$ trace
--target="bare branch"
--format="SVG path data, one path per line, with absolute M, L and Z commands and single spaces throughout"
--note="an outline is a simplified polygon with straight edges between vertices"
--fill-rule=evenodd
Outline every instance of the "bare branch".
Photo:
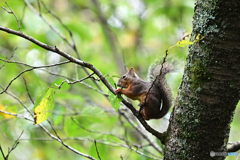
M 15 53 L 17 49 L 17 46 L 12 54 L 7 60 L 10 60 L 13 56 Z M 6 63 L 6 62 L 5 60 L 3 64 L 0 68 L 0 69 L 4 67 Z M 1 58 L 0 60 L 2 60 Z
M 13 81 L 14 81 L 18 78 L 23 74 L 27 72 L 31 71 L 38 68 L 42 68 L 51 67 L 64 64 L 68 63 L 71 61 L 67 61 L 63 62 L 55 64 L 50 65 L 38 66 L 33 67 L 29 69 L 27 69 L 19 73 L 16 77 L 12 79 L 5 89 L 1 92 L 0 93 L 1 94 L 7 91 L 8 87 L 9 88 Z M 12 62 L 10 61 L 4 61 L 7 62 Z
M 117 142 L 109 143 L 109 140 L 96 140 L 97 143 L 99 143 L 110 146 L 117 147 L 121 147 L 128 148 L 134 151 L 142 156 L 152 159 L 157 160 L 161 159 L 160 158 L 156 156 L 156 157 L 146 155 L 145 153 L 139 151 L 138 149 L 130 148 L 126 145 L 115 143 Z M 94 142 L 94 139 L 89 138 L 75 137 L 69 137 L 67 138 L 62 138 L 62 140 L 72 140 L 85 141 Z M 28 140 L 43 141 L 52 141 L 55 139 L 43 138 L 33 138 L 29 139 L 19 139 L 22 140 Z
M 0 148 L 3 158 L 4 156 L 4 160 L 6 160 L 6 158 L 2 149 L 2 148 L 0 144 Z
M 84 78 L 80 80 L 77 80 L 73 82 L 71 82 L 68 80 L 67 79 L 61 83 L 58 87 L 60 89 L 65 82 L 67 82 L 69 84 L 73 84 L 84 81 L 85 80 L 89 78 L 94 78 L 91 76 L 95 74 L 93 73 Z
M 39 124 L 39 126 L 53 139 L 44 139 L 40 138 L 35 140 L 56 140 L 62 144 L 64 146 L 75 153 L 85 157 L 92 160 L 96 160 L 96 159 L 90 156 L 80 152 L 69 146 L 61 140 L 70 140 L 68 139 L 77 140 L 85 140 L 83 141 L 88 140 L 94 142 L 94 140 L 83 138 L 64 138 L 60 139 L 51 134 L 42 124 Z M 1 113 L 3 113 L 15 116 L 19 118 L 28 120 L 32 122 L 34 122 L 34 120 L 28 117 L 17 114 L 12 113 L 0 110 Z M 130 148 L 132 150 L 141 155 L 151 159 L 158 160 L 159 158 L 152 157 L 145 154 L 139 151 L 137 150 L 139 149 Z M 107 143 L 97 140 L 98 143 L 100 143 L 108 145 L 117 146 L 115 147 L 119 146 L 129 148 L 129 147 L 130 146 L 120 144 L 118 145 L 115 143 Z M 25 139 L 21 139 L 19 140 L 23 140 Z
M 98 140 L 98 141 L 96 142 L 101 143 L 108 145 L 119 146 L 129 148 L 131 150 L 135 151 L 135 152 L 144 156 L 148 156 L 138 151 L 138 147 L 139 148 L 140 148 L 144 150 L 144 153 L 149 152 L 146 150 L 142 148 L 144 147 L 143 146 L 135 144 L 132 145 L 134 146 L 130 146 L 130 142 L 126 139 L 115 134 L 103 132 L 95 131 L 90 130 L 84 127 L 75 121 L 76 120 L 72 118 L 73 122 L 79 126 L 81 128 L 91 133 L 96 133 L 100 134 L 113 136 L 127 143 L 125 144 L 127 145 L 112 145 L 117 143 L 115 141 L 111 142 L 114 144 L 104 143 Z M 134 149 L 135 146 L 137 149 Z M 156 158 L 157 156 L 154 155 Z M 151 146 L 153 145 L 151 144 L 150 144 Z M 152 153 L 150 154 L 153 155 Z M 108 141 L 110 141 L 109 139 Z
M 32 103 L 33 105 L 34 103 L 34 102 L 29 92 L 27 85 L 27 83 L 24 77 L 23 78 L 26 89 L 28 95 Z
M 95 139 L 94 142 L 96 150 L 99 160 L 101 160 L 101 158 L 99 154 L 99 152 L 97 148 L 97 143 Z
M 101 72 L 91 64 L 75 58 L 65 52 L 61 50 L 56 47 L 53 47 L 45 44 L 37 40 L 32 37 L 20 32 L 4 27 L 0 26 L 0 30 L 16 35 L 28 40 L 45 49 L 56 53 L 67 59 L 72 62 L 81 66 L 88 68 L 94 72 L 100 79 L 107 88 L 114 94 L 115 94 L 114 89 Z M 148 132 L 149 132 L 155 136 L 160 140 L 163 141 L 165 137 L 165 134 L 163 134 L 157 131 L 150 127 L 147 123 L 134 107 L 132 104 L 123 99 L 122 102 L 123 104 L 127 106 L 138 119 Z
M 20 33 L 21 31 L 22 33 L 19 21 L 16 15 L 8 4 L 9 3 L 5 2 L 8 6 L 11 11 L 9 11 L 5 8 L 2 6 L 2 8 L 10 14 L 13 14 L 15 17 L 17 21 Z
M 228 146 L 227 149 L 228 152 L 236 152 L 240 150 L 240 141 L 236 142 Z
M 22 131 L 20 135 L 14 143 L 11 149 L 8 150 L 8 154 L 5 156 L 1 146 L 0 144 L 0 149 L 5 160 L 8 160 L 8 158 L 11 152 L 15 149 L 16 149 L 16 148 L 19 143 L 19 139 L 22 135 L 24 131 Z
M 96 89 L 90 85 L 86 83 L 85 83 L 82 81 L 80 82 L 79 83 L 87 87 L 88 88 L 93 90 L 101 94 L 106 97 L 107 97 L 109 96 L 102 91 L 97 89 Z M 58 74 L 44 69 L 39 69 L 46 72 L 52 75 L 62 77 L 68 79 L 68 80 L 77 81 L 76 79 L 70 77 L 66 77 L 68 76 Z
M 39 12 L 32 6 L 28 0 L 24 0 L 27 6 L 36 14 L 46 23 L 49 27 L 65 41 L 76 53 L 79 60 L 81 60 L 80 54 L 79 53 L 76 47 L 74 37 L 73 39 L 73 35 L 70 29 L 65 25 L 63 23 L 59 17 L 58 17 L 50 11 L 47 7 L 41 0 L 38 1 L 39 8 L 40 6 L 40 5 L 39 1 L 41 1 L 42 4 L 49 13 L 60 22 L 61 25 L 68 31 L 73 43 L 71 46 L 71 44 L 64 35 L 63 35 L 43 17 L 40 12 Z M 101 87 L 93 80 L 93 82 L 97 87 L 100 91 L 102 91 Z M 83 66 L 81 66 L 86 73 L 88 75 L 89 75 L 88 70 Z M 40 10 L 40 8 L 38 9 Z
M 42 124 L 39 124 L 39 125 L 52 139 L 56 140 L 62 144 L 64 146 L 75 153 L 85 157 L 92 160 L 96 160 L 96 159 L 90 156 L 80 152 L 76 150 L 70 146 L 69 146 L 66 144 L 60 139 L 51 134 Z M 1 113 L 3 113 L 15 116 L 19 118 L 28 120 L 32 122 L 34 122 L 34 120 L 28 117 L 17 114 L 12 113 L 0 110 Z
M 161 153 L 163 152 L 161 148 L 159 148 L 159 146 L 154 142 L 145 134 L 143 130 L 141 130 L 139 126 L 136 126 L 132 120 L 126 116 L 124 112 L 123 111 L 119 109 L 120 110 L 118 110 L 121 115 L 124 116 L 127 121 L 138 131 L 138 133 L 142 135 L 142 137 L 148 141 L 152 147 L 160 153 Z

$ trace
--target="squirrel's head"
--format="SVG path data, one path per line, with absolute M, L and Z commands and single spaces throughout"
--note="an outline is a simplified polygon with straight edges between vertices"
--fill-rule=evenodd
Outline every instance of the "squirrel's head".
M 134 69 L 132 67 L 128 72 L 123 75 L 119 80 L 117 86 L 122 88 L 126 88 L 130 85 L 128 84 L 131 84 L 134 79 L 138 78 L 138 75 L 136 74 Z

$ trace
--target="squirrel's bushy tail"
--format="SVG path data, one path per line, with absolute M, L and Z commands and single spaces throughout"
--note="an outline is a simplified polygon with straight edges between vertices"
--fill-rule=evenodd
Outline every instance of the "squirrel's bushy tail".
M 151 82 L 155 82 L 155 86 L 156 85 L 160 88 L 162 101 L 162 106 L 160 112 L 160 113 L 158 116 L 158 118 L 162 118 L 165 114 L 166 115 L 172 105 L 172 101 L 173 99 L 172 95 L 171 90 L 168 85 L 165 77 L 167 73 L 174 71 L 173 65 L 166 62 L 163 64 L 163 68 L 161 64 L 157 63 L 152 64 L 149 68 L 149 78 Z

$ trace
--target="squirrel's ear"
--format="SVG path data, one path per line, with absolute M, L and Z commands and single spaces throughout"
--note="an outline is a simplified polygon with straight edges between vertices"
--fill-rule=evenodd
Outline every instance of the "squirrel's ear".
M 129 71 L 130 74 L 134 74 L 135 72 L 135 71 L 132 67 Z
M 129 74 L 134 77 L 138 77 L 137 74 L 136 74 L 134 69 L 132 67 L 129 71 Z

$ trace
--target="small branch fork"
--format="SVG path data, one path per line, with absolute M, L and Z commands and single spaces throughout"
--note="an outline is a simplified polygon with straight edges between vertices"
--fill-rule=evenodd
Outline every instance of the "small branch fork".
M 3 9 L 10 14 L 13 14 L 15 17 L 17 21 L 20 33 L 21 31 L 22 33 L 19 21 L 16 15 L 6 1 L 5 2 L 11 11 L 9 11 L 4 7 L 2 6 Z
M 52 31 L 53 31 L 63 39 L 76 53 L 78 59 L 81 60 L 81 58 L 78 50 L 77 49 L 73 35 L 71 31 L 61 20 L 61 19 L 51 12 L 51 10 L 47 8 L 47 7 L 42 0 L 38 0 L 39 12 L 34 8 L 28 0 L 24 0 L 25 4 L 37 15 L 50 27 Z M 71 38 L 72 42 L 72 45 L 62 33 L 52 25 L 42 16 L 41 11 L 41 3 L 50 15 L 51 14 L 64 28 L 65 28 L 69 34 Z M 102 92 L 102 90 L 101 88 L 96 81 L 93 80 L 93 82 L 100 91 Z M 81 66 L 86 74 L 89 75 L 88 70 L 83 66 Z
M 14 81 L 18 78 L 23 74 L 27 72 L 31 71 L 35 69 L 50 67 L 51 67 L 64 64 L 69 63 L 71 62 L 69 61 L 64 61 L 66 62 L 62 62 L 55 64 L 50 65 L 36 66 L 30 66 L 33 68 L 27 69 L 19 73 L 16 77 L 12 79 L 6 88 L 1 92 L 0 93 L 1 94 L 2 94 L 7 91 L 10 86 L 13 82 Z M 0 60 L 1 60 L 5 62 L 12 63 L 18 63 L 22 64 L 24 63 L 18 62 L 9 61 L 1 59 Z M 31 65 L 23 64 L 29 66 Z
M 4 160 L 8 160 L 10 154 L 15 148 L 16 150 L 17 145 L 19 144 L 19 140 L 22 135 L 24 131 L 22 131 L 20 135 L 14 143 L 11 149 L 9 147 L 8 150 L 8 154 L 5 156 L 2 148 L 0 144 L 0 150 L 4 159 Z
M 91 78 L 96 81 L 98 81 L 100 80 L 93 77 L 94 73 L 92 73 L 90 74 L 86 77 L 82 79 L 71 82 L 67 79 L 61 83 L 58 87 L 60 89 L 65 82 L 67 82 L 69 84 L 73 84 L 84 81 L 85 80 L 89 78 Z

